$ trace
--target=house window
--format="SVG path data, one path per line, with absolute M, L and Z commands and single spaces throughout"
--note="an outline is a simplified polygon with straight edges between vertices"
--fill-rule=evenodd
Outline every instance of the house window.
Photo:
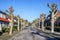
M 6 18 L 6 15 L 2 13 L 0 13 L 0 17 L 2 18 Z
M 2 19 L 2 12 L 0 15 Z
M 0 12 L 0 16 L 1 18 L 1 14 Z
M 50 19 L 50 17 L 47 18 Z
M 6 18 L 6 15 L 2 14 L 2 18 Z
M 16 22 L 15 18 L 14 21 L 15 22 Z

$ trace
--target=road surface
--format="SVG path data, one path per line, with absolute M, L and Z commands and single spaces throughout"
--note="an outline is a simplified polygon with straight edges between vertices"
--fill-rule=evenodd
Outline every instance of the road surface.
M 23 30 L 8 40 L 58 40 L 52 36 L 49 35 L 42 32 L 40 32 L 36 29 L 32 27 L 25 27 Z

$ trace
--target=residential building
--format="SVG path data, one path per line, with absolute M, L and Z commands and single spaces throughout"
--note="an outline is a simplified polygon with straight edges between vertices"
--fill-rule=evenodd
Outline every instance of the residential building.
M 55 20 L 54 21 L 54 26 L 60 26 L 60 11 L 57 11 L 54 15 L 55 19 L 54 17 Z M 45 25 L 50 26 L 51 26 L 51 12 L 47 17 L 45 21 Z
M 7 27 L 9 23 L 9 21 L 6 15 L 7 15 L 7 14 L 1 11 L 0 12 L 0 30 L 2 30 L 2 27 Z
M 9 15 L 4 12 L 0 11 L 0 30 L 2 30 L 2 27 L 10 27 L 10 19 Z M 18 18 L 14 17 L 14 26 L 17 26 L 17 19 Z

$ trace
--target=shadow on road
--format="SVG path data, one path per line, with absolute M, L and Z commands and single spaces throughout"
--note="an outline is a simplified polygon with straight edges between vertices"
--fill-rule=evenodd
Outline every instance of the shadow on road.
M 60 40 L 60 36 L 59 38 L 57 37 L 53 37 L 55 36 L 49 35 L 52 33 L 45 33 L 41 31 L 31 27 L 25 27 L 24 30 L 27 29 L 32 30 L 30 31 L 34 31 L 30 33 L 33 35 L 33 34 L 38 35 L 42 37 L 45 37 L 46 39 L 47 40 Z
M 60 40 L 60 38 L 51 37 L 47 36 L 50 34 L 46 35 L 42 35 L 38 32 L 31 32 L 31 34 L 39 35 L 39 36 L 47 38 L 45 39 L 48 40 Z

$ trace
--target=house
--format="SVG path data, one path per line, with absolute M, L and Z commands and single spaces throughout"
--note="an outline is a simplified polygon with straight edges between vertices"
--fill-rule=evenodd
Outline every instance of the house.
M 55 19 L 54 17 L 54 26 L 60 26 L 60 11 L 57 11 L 54 15 Z M 51 26 L 51 13 L 50 13 L 45 20 L 45 25 L 50 26 Z
M 14 18 L 14 26 L 17 26 L 18 25 L 18 21 L 16 20 L 18 20 L 15 16 Z
M 0 11 L 0 32 L 2 29 L 2 27 L 9 27 L 10 25 L 10 16 L 4 12 Z M 17 19 L 18 18 L 14 17 L 14 26 L 17 26 Z
M 55 15 L 55 26 L 60 26 L 60 11 L 58 11 Z
M 1 11 L 0 12 L 0 30 L 2 30 L 2 27 L 7 27 L 9 23 L 9 21 L 6 15 L 7 15 L 7 14 Z

